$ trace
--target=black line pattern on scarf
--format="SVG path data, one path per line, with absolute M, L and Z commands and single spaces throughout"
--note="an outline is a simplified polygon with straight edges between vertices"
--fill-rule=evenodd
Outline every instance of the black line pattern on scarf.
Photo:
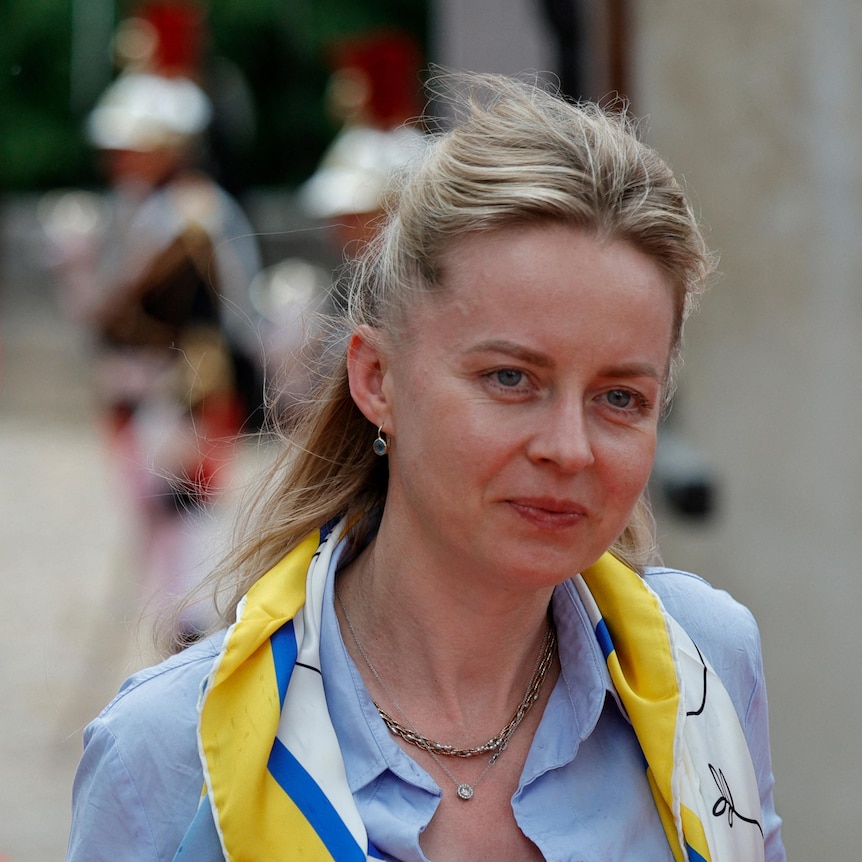
M 322 676 L 321 670 L 318 668 L 302 662 L 296 661 L 295 663 L 295 667 L 301 667 L 312 671 Z
M 715 817 L 720 817 L 726 813 L 729 827 L 733 828 L 735 818 L 756 826 L 763 837 L 763 830 L 761 824 L 756 819 L 747 817 L 739 813 L 735 808 L 732 793 L 723 771 L 712 764 L 708 764 L 711 773 L 720 793 L 719 799 L 714 804 L 712 812 Z
M 734 818 L 756 826 L 763 837 L 763 828 L 758 820 L 742 815 L 735 807 L 732 793 L 726 777 L 721 768 L 708 763 L 709 770 L 719 791 L 719 797 L 713 806 L 712 811 L 713 816 L 718 817 L 727 816 L 728 825 L 732 830 L 734 823 Z M 687 717 L 695 717 L 701 715 L 704 711 L 707 700 L 707 667 L 704 657 L 697 645 L 692 640 L 691 642 L 697 652 L 700 661 L 703 667 L 703 686 L 702 699 L 699 707 L 686 713 Z
M 701 714 L 705 707 L 707 699 L 707 667 L 702 654 L 693 640 L 691 642 L 697 652 L 703 668 L 703 690 L 701 703 L 697 710 L 687 711 L 686 716 L 697 716 Z

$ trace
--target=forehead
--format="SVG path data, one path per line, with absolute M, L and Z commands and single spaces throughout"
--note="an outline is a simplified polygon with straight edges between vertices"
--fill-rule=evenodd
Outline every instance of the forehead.
M 465 235 L 453 243 L 441 258 L 439 297 L 467 304 L 482 302 L 489 292 L 506 296 L 509 302 L 532 307 L 537 303 L 561 300 L 571 303 L 573 311 L 579 304 L 604 298 L 609 306 L 627 299 L 665 305 L 674 303 L 675 287 L 671 278 L 658 263 L 626 241 L 599 236 L 595 232 L 564 224 L 552 223 L 510 227 L 490 232 Z
M 465 236 L 452 245 L 443 257 L 438 289 L 419 298 L 409 313 L 412 347 L 434 340 L 452 350 L 470 350 L 475 343 L 494 340 L 521 343 L 526 347 L 559 354 L 563 362 L 591 351 L 613 348 L 623 357 L 649 351 L 651 362 L 668 361 L 674 328 L 674 289 L 670 279 L 655 261 L 623 241 L 602 239 L 591 233 L 563 224 L 521 226 Z

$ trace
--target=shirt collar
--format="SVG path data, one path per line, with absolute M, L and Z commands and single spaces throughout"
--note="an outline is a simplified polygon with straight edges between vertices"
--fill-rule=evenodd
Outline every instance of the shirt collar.
M 566 765 L 574 759 L 580 745 L 593 731 L 601 715 L 608 692 L 616 696 L 605 661 L 585 610 L 573 584 L 567 580 L 555 588 L 552 600 L 552 610 L 557 633 L 561 673 L 547 704 L 522 773 L 521 788 L 549 770 Z

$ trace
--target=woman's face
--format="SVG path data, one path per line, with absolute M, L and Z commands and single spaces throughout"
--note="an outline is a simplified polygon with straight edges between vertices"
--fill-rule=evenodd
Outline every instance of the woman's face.
M 384 428 L 390 435 L 388 509 L 413 551 L 433 555 L 442 564 L 512 590 L 553 585 L 594 562 L 622 532 L 650 474 L 672 339 L 674 308 L 671 281 L 653 260 L 622 241 L 601 241 L 591 234 L 565 225 L 536 225 L 464 237 L 443 260 L 442 291 L 418 301 L 404 345 L 387 353 L 381 379 Z

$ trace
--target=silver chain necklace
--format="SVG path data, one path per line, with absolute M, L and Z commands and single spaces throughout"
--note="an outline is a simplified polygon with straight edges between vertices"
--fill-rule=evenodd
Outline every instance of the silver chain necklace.
M 548 623 L 541 649 L 523 699 L 509 722 L 500 732 L 485 743 L 474 748 L 464 749 L 433 741 L 419 734 L 407 717 L 397 699 L 387 686 L 374 666 L 359 639 L 339 592 L 335 590 L 335 594 L 356 647 L 372 675 L 397 710 L 406 725 L 402 725 L 382 710 L 375 701 L 374 705 L 390 732 L 427 752 L 456 787 L 456 794 L 461 800 L 468 801 L 474 796 L 475 789 L 508 746 L 510 739 L 531 707 L 538 699 L 545 677 L 554 657 L 556 646 L 556 633 L 552 623 Z M 455 757 L 468 758 L 491 752 L 488 762 L 476 780 L 471 784 L 459 781 L 446 766 L 440 755 Z

